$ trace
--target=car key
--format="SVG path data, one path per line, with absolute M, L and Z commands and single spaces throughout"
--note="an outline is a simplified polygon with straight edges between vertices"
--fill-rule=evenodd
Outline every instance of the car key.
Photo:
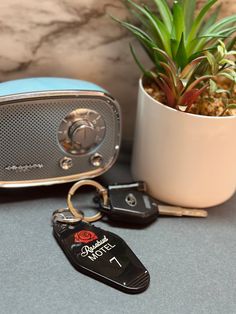
M 106 188 L 101 185 L 97 182 L 93 180 L 82 180 L 75 183 L 71 188 L 68 194 L 67 203 L 69 209 L 75 218 L 82 218 L 88 222 L 93 222 L 102 218 L 104 214 L 110 219 L 132 224 L 147 224 L 155 220 L 159 215 L 178 216 L 207 217 L 208 212 L 204 210 L 190 209 L 160 204 L 146 193 L 146 184 L 142 181 L 130 183 L 110 185 Z M 87 217 L 82 217 L 81 213 L 72 204 L 71 198 L 77 190 L 79 188 L 84 185 L 90 185 L 96 187 L 97 193 L 93 201 L 98 204 L 98 211 L 95 216 Z
M 132 183 L 109 185 L 107 188 L 108 198 L 108 202 L 105 206 L 101 198 L 97 197 L 96 201 L 98 201 L 100 205 L 100 211 L 106 215 L 107 215 L 109 219 L 114 220 L 120 221 L 128 223 L 147 224 L 155 220 L 159 215 L 176 216 L 206 217 L 207 217 L 207 211 L 203 210 L 191 209 L 187 209 L 179 207 L 171 206 L 158 203 L 155 199 L 149 196 L 146 192 L 146 184 L 142 181 Z
M 150 280 L 150 276 L 147 270 L 141 262 L 122 238 L 112 232 L 106 231 L 71 215 L 68 209 L 62 209 L 53 213 L 52 223 L 54 236 L 73 266 L 79 271 L 127 293 L 139 293 L 147 289 Z

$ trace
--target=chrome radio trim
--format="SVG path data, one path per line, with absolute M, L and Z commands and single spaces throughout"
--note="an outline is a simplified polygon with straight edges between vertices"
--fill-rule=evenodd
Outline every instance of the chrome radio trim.
M 69 98 L 90 97 L 88 96 L 94 97 L 105 98 L 114 105 L 118 119 L 119 129 L 114 147 L 115 152 L 114 155 L 105 167 L 100 167 L 94 170 L 89 171 L 81 174 L 71 175 L 60 177 L 43 179 L 16 181 L 0 181 L 0 188 L 18 188 L 23 187 L 46 186 L 56 184 L 74 182 L 82 179 L 93 178 L 100 175 L 104 173 L 111 168 L 117 159 L 119 152 L 121 141 L 122 132 L 121 127 L 121 112 L 120 107 L 117 101 L 109 94 L 105 92 L 100 91 L 72 90 L 56 90 L 54 91 L 46 91 L 36 92 L 22 93 L 4 96 L 0 96 L 0 106 L 6 104 L 25 100 L 40 99 L 68 97 Z

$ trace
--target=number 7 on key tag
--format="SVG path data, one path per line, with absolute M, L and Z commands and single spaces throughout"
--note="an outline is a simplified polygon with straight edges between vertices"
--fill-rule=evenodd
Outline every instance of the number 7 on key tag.
M 116 261 L 120 268 L 122 268 L 122 266 L 115 256 L 113 257 L 108 261 L 111 263 L 114 261 Z

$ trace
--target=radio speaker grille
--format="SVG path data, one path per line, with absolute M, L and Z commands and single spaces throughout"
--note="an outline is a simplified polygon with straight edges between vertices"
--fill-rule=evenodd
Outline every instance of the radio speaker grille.
M 119 126 L 117 122 L 117 115 L 114 104 L 107 102 L 105 98 L 97 97 L 66 97 L 62 98 L 18 101 L 14 103 L 7 103 L 0 105 L 0 115 L 1 119 L 0 132 L 0 181 L 11 181 L 34 180 L 61 177 L 94 170 L 89 161 L 90 155 L 95 152 L 82 156 L 72 156 L 62 150 L 59 144 L 57 134 L 60 123 L 67 114 L 76 109 L 81 108 L 87 108 L 97 111 L 103 118 L 106 124 L 106 134 L 104 139 L 97 150 L 104 158 L 105 163 L 109 162 L 114 155 L 114 148 L 119 130 Z M 70 156 L 73 161 L 73 167 L 65 172 L 59 165 L 60 160 L 66 156 Z

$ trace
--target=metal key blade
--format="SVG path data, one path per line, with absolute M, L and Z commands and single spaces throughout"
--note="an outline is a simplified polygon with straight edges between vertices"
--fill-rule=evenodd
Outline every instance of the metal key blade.
M 195 217 L 204 218 L 208 216 L 208 212 L 206 210 L 190 209 L 183 208 L 179 207 L 164 205 L 158 205 L 159 214 L 161 215 L 172 216 L 177 216 L 181 217 L 182 216 L 186 216 Z

